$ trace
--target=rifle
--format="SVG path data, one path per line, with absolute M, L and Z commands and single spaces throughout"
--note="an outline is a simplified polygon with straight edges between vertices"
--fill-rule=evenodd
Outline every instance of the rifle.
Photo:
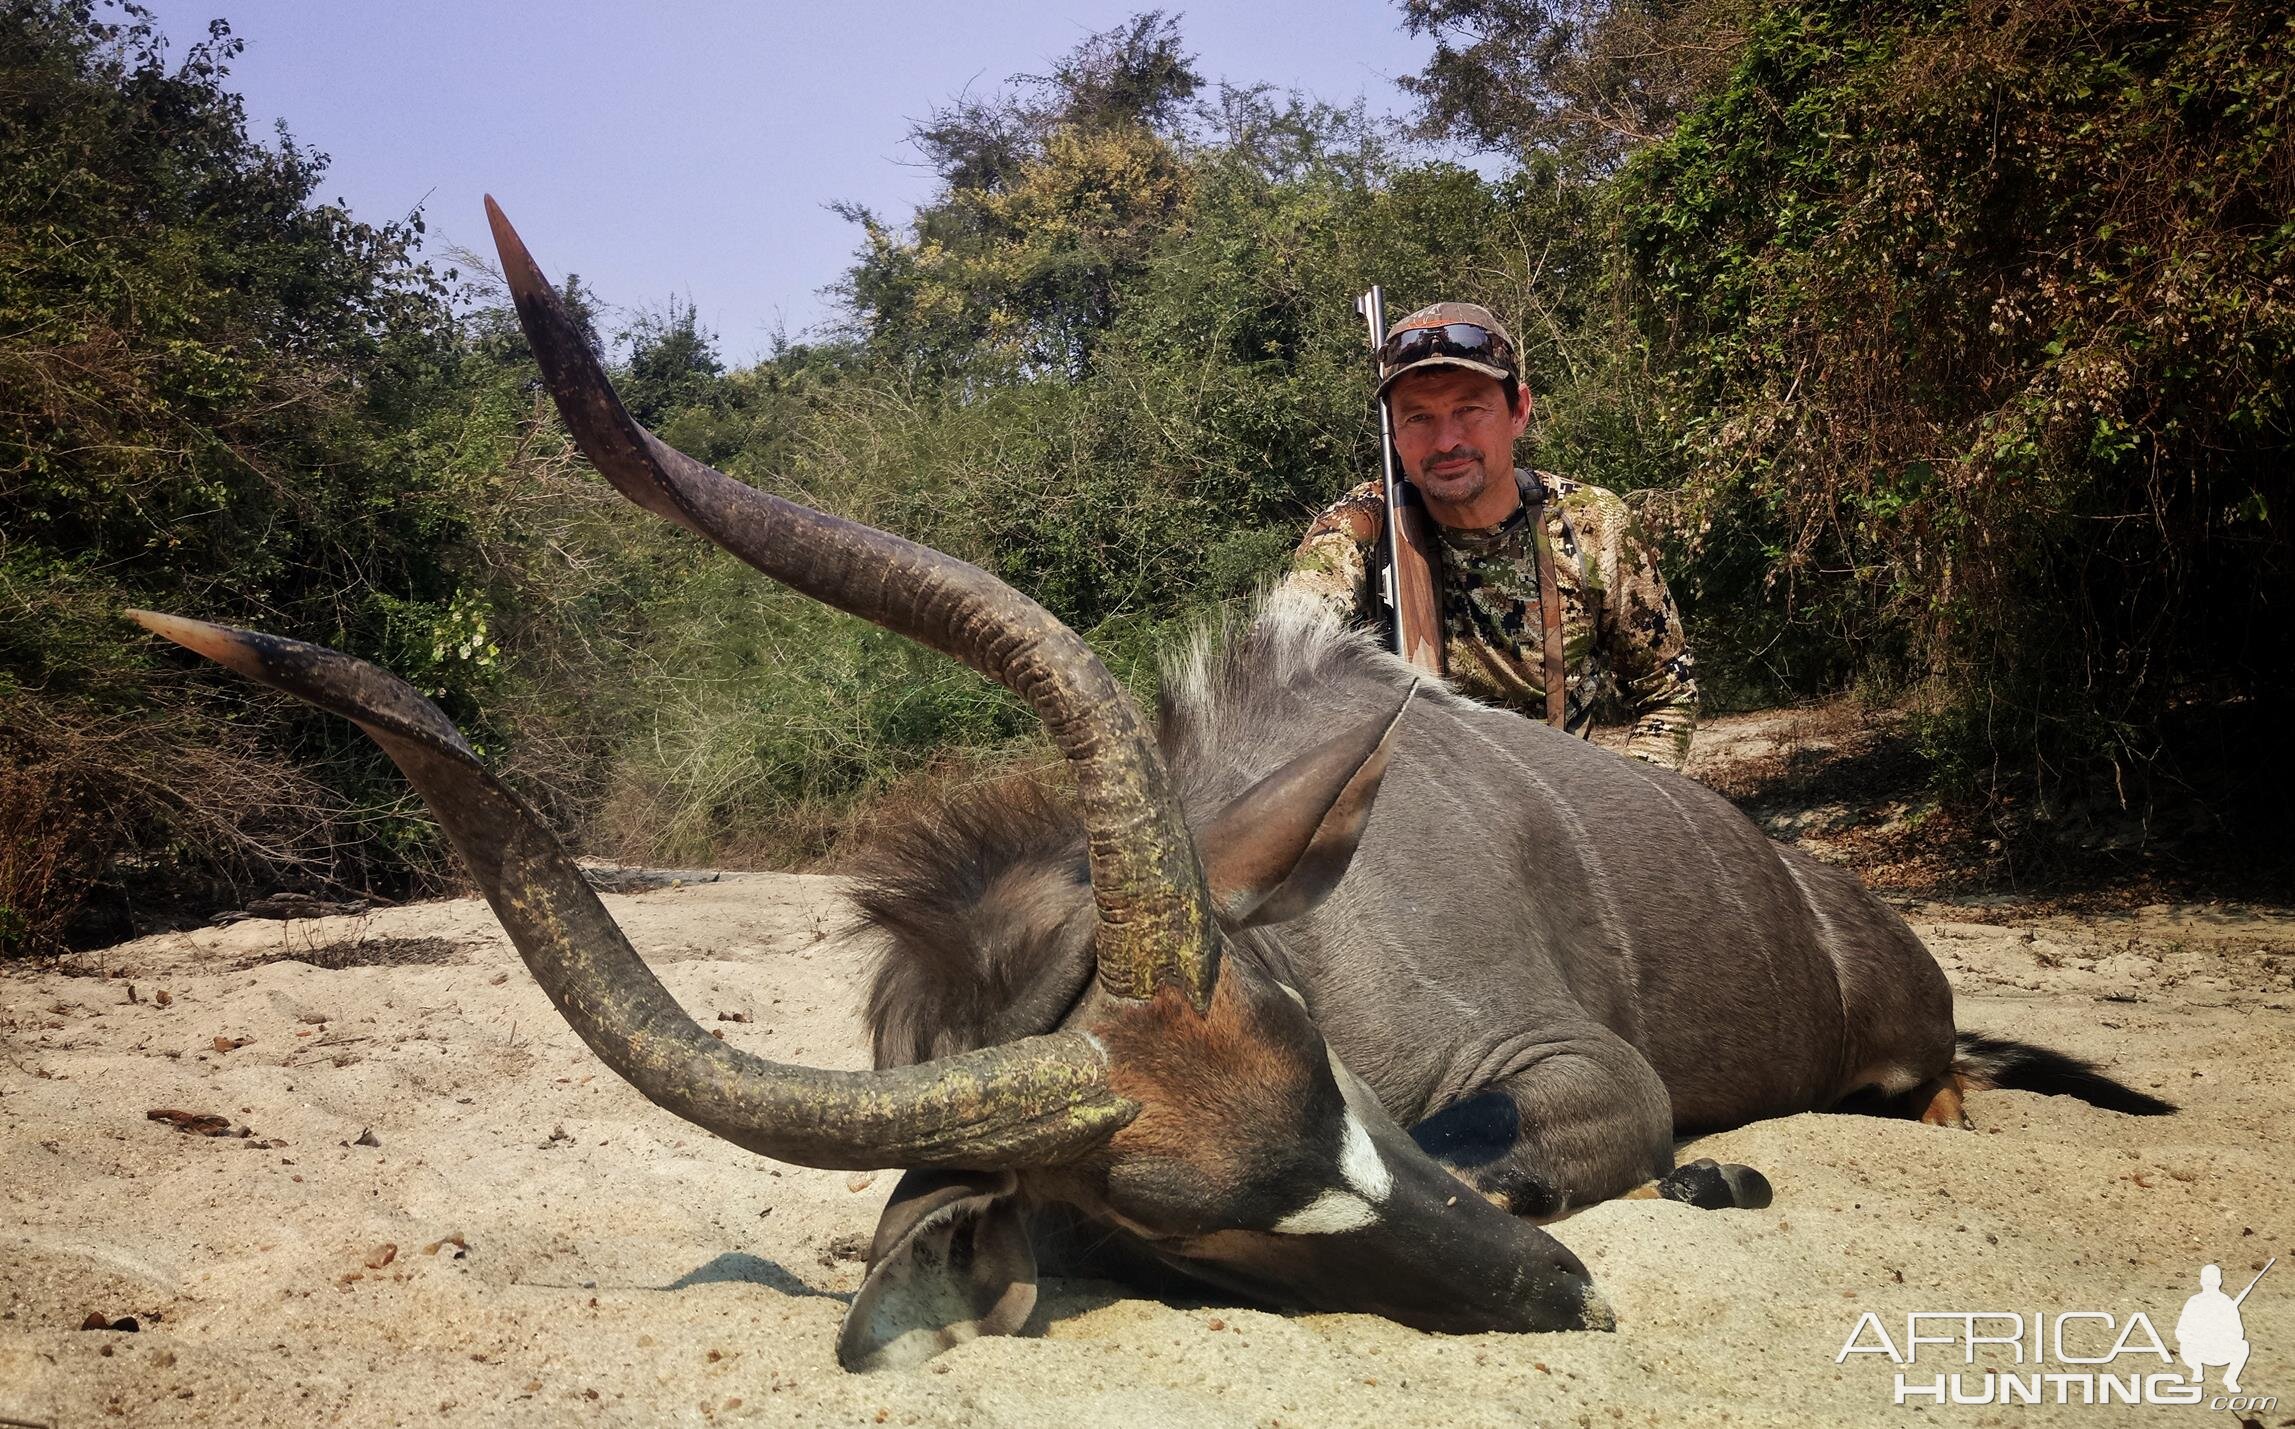
M 1382 457 L 1382 489 L 1385 509 L 1384 532 L 1388 555 L 1381 591 L 1390 617 L 1390 647 L 1409 664 L 1439 677 L 1444 669 L 1443 643 L 1434 580 L 1432 537 L 1428 517 L 1414 489 L 1399 471 L 1393 440 L 1391 415 L 1383 398 L 1378 401 Z M 1382 289 L 1375 285 L 1356 300 L 1356 309 L 1366 322 L 1374 358 L 1386 335 Z
M 2232 1302 L 2234 1308 L 2240 1306 L 2264 1276 L 2276 1263 L 2277 1256 L 2273 1256 L 2270 1260 L 2248 1285 Z

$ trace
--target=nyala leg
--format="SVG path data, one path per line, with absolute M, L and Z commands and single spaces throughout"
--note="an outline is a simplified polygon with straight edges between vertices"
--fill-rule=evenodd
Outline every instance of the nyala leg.
M 1590 1204 L 1624 1195 L 1673 1171 L 1671 1103 L 1653 1068 L 1633 1049 L 1606 1029 L 1593 1027 L 1546 1038 L 1513 1054 L 1506 1073 L 1414 1126 L 1411 1134 L 1423 1150 L 1497 1205 L 1535 1221 L 1551 1221 Z M 1686 1193 L 1671 1198 L 1699 1203 Z

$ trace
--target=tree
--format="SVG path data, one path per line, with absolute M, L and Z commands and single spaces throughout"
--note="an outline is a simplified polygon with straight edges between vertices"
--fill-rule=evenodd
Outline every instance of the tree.
M 716 336 L 701 326 L 695 305 L 688 298 L 682 306 L 673 297 L 663 311 L 640 313 L 623 335 L 629 346 L 629 357 L 618 386 L 626 405 L 639 422 L 656 426 L 671 413 L 685 408 L 708 405 L 716 398 L 724 367 L 716 349 Z
M 1158 10 L 1136 14 L 1123 24 L 1089 37 L 1056 63 L 1051 74 L 1034 82 L 1048 99 L 1053 125 L 1080 129 L 1139 128 L 1169 136 L 1188 118 L 1187 105 L 1203 84 L 1193 56 L 1184 53 L 1176 19 Z
M 252 141 L 225 76 L 239 45 L 220 21 L 172 67 L 146 11 L 77 0 L 29 0 L 0 9 L 0 511 L 0 807 L 0 862 L 22 872 L 68 856 L 78 873 L 0 889 L 0 947 L 53 943 L 95 875 L 116 852 L 143 860 L 139 884 L 328 856 L 329 816 L 359 799 L 378 763 L 341 729 L 196 677 L 186 686 L 117 617 L 122 606 L 143 605 L 324 633 L 352 650 L 421 649 L 442 691 L 463 692 L 486 678 L 483 644 L 459 655 L 479 614 L 453 569 L 461 522 L 416 451 L 412 433 L 457 359 L 442 283 L 414 257 L 421 221 L 372 227 L 313 199 L 326 161 L 282 134 L 272 146 Z M 301 771 L 328 766 L 326 785 Z
M 1193 57 L 1184 52 L 1176 18 L 1152 10 L 1131 16 L 1125 23 L 1087 37 L 1056 63 L 1048 75 L 1014 75 L 1006 89 L 984 99 L 963 94 L 911 127 L 910 138 L 940 176 L 947 192 L 995 193 L 1011 186 L 1056 130 L 1142 129 L 1173 139 L 1191 118 L 1189 103 L 1204 84 Z
M 1706 571 L 1711 597 L 1748 616 L 1748 634 L 1784 636 L 1833 669 L 1927 686 L 1937 752 L 2011 824 L 2104 844 L 2197 823 L 2218 833 L 2274 827 L 2294 764 L 2277 732 L 2295 712 L 2295 546 L 2285 517 L 2295 496 L 2295 304 L 2295 148 L 2295 22 L 2281 5 L 2042 0 L 1979 16 L 1921 0 L 1882 4 L 1768 5 L 1724 82 L 1627 168 L 1619 199 L 1644 333 L 1668 375 L 1665 402 L 1713 528 Z
M 1421 136 L 1461 143 L 1476 151 L 1521 159 L 1544 155 L 1594 173 L 1606 173 L 1641 145 L 1659 136 L 1718 77 L 1741 36 L 1745 14 L 1756 7 L 1742 0 L 1399 0 L 1408 33 L 1434 38 L 1436 50 L 1420 74 L 1400 78 L 1401 88 L 1419 98 Z
M 1178 144 L 1202 80 L 1182 46 L 1175 19 L 1149 11 L 1086 39 L 1042 76 L 1018 75 L 993 98 L 961 97 L 912 128 L 912 138 L 942 176 L 943 189 L 900 233 L 857 206 L 844 211 L 864 230 L 864 249 L 842 286 L 848 304 L 873 351 L 921 373 L 945 375 L 962 366 L 978 381 L 985 373 L 976 349 L 986 346 L 1010 372 L 1080 371 L 1111 318 L 1116 289 L 1142 271 L 1151 247 L 1184 207 L 1186 175 Z

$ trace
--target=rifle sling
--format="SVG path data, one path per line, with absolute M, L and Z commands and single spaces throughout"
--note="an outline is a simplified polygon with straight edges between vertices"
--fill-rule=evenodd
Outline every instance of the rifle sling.
M 1530 500 L 1525 517 L 1530 526 L 1540 609 L 1543 653 L 1543 680 L 1547 722 L 1557 728 L 1567 728 L 1561 601 L 1549 537 L 1545 525 L 1542 499 Z

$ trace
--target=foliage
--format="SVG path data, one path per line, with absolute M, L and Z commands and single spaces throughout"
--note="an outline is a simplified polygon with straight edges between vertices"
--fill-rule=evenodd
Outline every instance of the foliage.
M 1969 778 L 2045 821 L 2104 806 L 2157 814 L 2169 795 L 2200 784 L 2231 827 L 2261 808 L 2240 798 L 2290 773 L 2278 727 L 2290 711 L 2289 381 L 2295 336 L 2295 22 L 2281 5 L 2049 0 L 1975 7 L 1898 2 L 1767 6 L 1724 83 L 1628 169 L 1620 201 L 1633 284 L 1667 379 L 1663 405 L 1690 461 L 1704 518 L 1703 598 L 1763 616 L 1752 634 L 1782 644 L 1802 679 L 1859 674 L 1927 686 L 1939 751 Z
M 1684 109 L 1704 95 L 1727 66 L 1749 12 L 1759 8 L 1742 0 L 1399 0 L 1406 31 L 1434 39 L 1435 50 L 1421 74 L 1401 77 L 1401 86 L 1421 99 L 1419 131 L 1424 137 L 1459 141 L 1481 152 L 1517 158 L 1554 158 L 1599 175 L 1667 130 Z
M 1080 373 L 1097 335 L 1112 321 L 1117 290 L 1143 272 L 1155 237 L 1170 227 L 1186 202 L 1187 173 L 1173 142 L 1186 102 L 1202 84 L 1171 20 L 1153 12 L 1089 38 L 1046 77 L 1020 77 L 1016 88 L 986 100 L 965 99 L 934 112 L 911 136 L 945 180 L 942 196 L 917 214 L 905 236 L 858 207 L 848 213 L 866 231 L 867 247 L 844 290 L 874 357 L 924 376 L 948 377 L 1001 364 L 1016 372 Z
M 2260 828 L 2287 712 L 2291 173 L 2289 17 L 2257 1 L 1400 0 L 1402 23 L 1438 43 L 1417 90 L 1423 132 L 1506 160 L 1498 178 L 1400 147 L 1360 110 L 1206 78 L 1160 11 L 1090 37 L 1047 70 L 935 109 L 913 133 L 941 188 L 897 221 L 860 210 L 843 329 L 731 369 L 691 301 L 620 315 L 572 276 L 562 288 L 636 413 L 670 442 L 746 481 L 982 563 L 1074 623 L 1144 696 L 1158 650 L 1277 572 L 1309 513 L 1376 467 L 1367 352 L 1350 298 L 1375 281 L 1401 306 L 1443 296 L 1488 302 L 1515 330 L 1540 413 L 1531 460 L 1621 489 L 1671 541 L 1708 693 L 1733 702 L 1870 685 L 1914 695 L 1944 779 L 1980 791 L 2007 832 L 2120 806 L 2156 822 L 2181 780 Z M 818 857 L 914 782 L 965 779 L 1040 742 L 1020 705 L 952 663 L 786 592 L 617 498 L 570 450 L 503 293 L 478 260 L 459 299 L 419 256 L 420 220 L 374 228 L 314 199 L 325 156 L 247 137 L 220 25 L 176 63 L 134 5 L 33 0 L 0 11 L 0 950 L 37 948 L 125 930 L 90 917 L 173 890 L 302 877 L 403 890 L 444 871 L 405 788 L 351 730 L 160 651 L 116 615 L 140 604 L 308 636 L 381 661 L 435 697 L 561 830 L 624 859 L 789 861 Z M 2207 783 L 2208 751 L 2247 780 Z
M 89 5 L 41 0 L 0 11 L 0 511 L 0 736 L 18 804 L 102 811 L 105 829 L 136 829 L 147 883 L 273 866 L 284 835 L 359 794 L 374 764 L 340 731 L 236 691 L 215 699 L 152 679 L 150 648 L 117 618 L 124 605 L 255 615 L 368 651 L 427 642 L 463 600 L 438 553 L 452 547 L 462 520 L 412 461 L 406 425 L 451 358 L 440 283 L 410 256 L 420 225 L 372 227 L 311 199 L 326 161 L 282 137 L 274 147 L 252 142 L 223 75 L 238 44 L 219 23 L 173 67 L 144 13 L 100 20 Z M 86 885 L 0 886 L 20 940 L 50 937 Z M 244 776 L 201 783 L 170 777 L 144 738 L 164 729 L 198 747 L 237 752 Z M 482 659 L 457 656 L 448 686 L 467 695 L 486 681 Z M 262 786 L 313 792 L 283 825 Z M 118 761 L 67 757 L 90 747 L 141 753 Z M 294 770 L 328 768 L 326 798 Z M 29 867 L 19 831 L 6 858 Z
M 662 313 L 641 313 L 622 336 L 631 348 L 618 389 L 630 413 L 640 422 L 655 426 L 680 410 L 715 406 L 719 379 L 725 373 L 714 336 L 700 324 L 698 311 L 689 298 L 682 306 L 673 299 Z

